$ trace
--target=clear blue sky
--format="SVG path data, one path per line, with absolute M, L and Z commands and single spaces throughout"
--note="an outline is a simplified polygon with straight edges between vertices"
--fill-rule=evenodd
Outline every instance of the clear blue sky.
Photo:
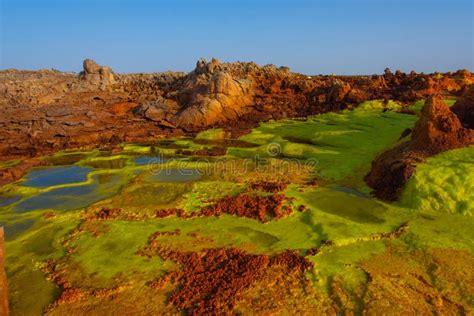
M 210 58 L 214 56 L 224 61 L 254 61 L 260 64 L 286 65 L 295 71 L 310 74 L 328 73 L 349 74 L 364 74 L 381 73 L 385 67 L 406 71 L 415 70 L 420 72 L 447 71 L 465 68 L 474 71 L 473 50 L 473 0 L 272 0 L 155 0 L 1 0 L 1 69 L 10 68 L 28 69 L 51 68 L 79 71 L 84 58 L 92 58 L 101 64 L 109 65 L 117 72 L 146 72 L 170 70 L 191 71 L 199 57 Z

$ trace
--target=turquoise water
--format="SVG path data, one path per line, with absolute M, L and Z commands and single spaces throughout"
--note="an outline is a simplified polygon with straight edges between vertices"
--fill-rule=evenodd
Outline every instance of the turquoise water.
M 82 182 L 87 180 L 87 175 L 92 169 L 88 167 L 74 166 L 67 166 L 65 167 L 51 167 L 47 168 L 35 169 L 28 173 L 25 181 L 21 183 L 21 185 L 39 188 L 43 188 L 51 186 Z

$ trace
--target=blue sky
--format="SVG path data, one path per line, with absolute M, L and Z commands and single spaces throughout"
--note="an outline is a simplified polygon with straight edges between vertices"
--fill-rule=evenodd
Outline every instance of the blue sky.
M 155 0 L 0 0 L 1 4 L 1 69 L 10 68 L 28 69 L 51 68 L 79 71 L 84 58 L 92 58 L 101 64 L 109 65 L 117 72 L 146 72 L 172 70 L 190 71 L 194 68 L 196 60 L 201 57 L 209 59 L 214 56 L 224 61 L 254 61 L 260 64 L 288 65 L 292 70 L 308 74 L 364 74 L 381 73 L 385 67 L 406 71 L 415 70 L 420 72 L 447 71 L 465 68 L 474 71 L 473 50 L 473 0 L 272 0 Z

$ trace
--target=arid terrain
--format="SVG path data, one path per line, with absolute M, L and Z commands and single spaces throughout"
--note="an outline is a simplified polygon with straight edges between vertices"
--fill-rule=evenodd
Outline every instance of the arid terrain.
M 233 63 L 199 60 L 192 72 L 120 74 L 89 59 L 84 61 L 82 73 L 66 73 L 54 70 L 24 71 L 0 70 L 0 224 L 5 227 L 5 264 L 11 315 L 96 315 L 124 313 L 132 315 L 173 314 L 328 314 L 332 315 L 393 314 L 425 314 L 470 315 L 474 309 L 474 74 L 466 70 L 428 74 L 385 70 L 383 75 L 362 76 L 306 75 L 292 72 L 289 68 L 239 62 Z

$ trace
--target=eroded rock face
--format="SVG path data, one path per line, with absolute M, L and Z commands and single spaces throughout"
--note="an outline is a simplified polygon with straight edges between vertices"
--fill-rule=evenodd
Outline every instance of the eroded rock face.
M 210 126 L 216 123 L 232 120 L 236 120 L 240 115 L 244 113 L 246 107 L 252 104 L 254 92 L 252 90 L 252 79 L 235 79 L 228 73 L 223 71 L 219 71 L 212 76 L 207 84 L 206 91 L 194 93 L 188 104 L 184 104 L 184 110 L 174 117 L 173 121 L 177 125 L 190 130 Z
M 251 78 L 235 78 L 228 72 L 222 70 L 218 60 L 214 59 L 208 63 L 204 60 L 198 61 L 196 69 L 187 76 L 181 89 L 177 91 L 173 99 L 166 99 L 160 96 L 156 100 L 142 104 L 134 111 L 138 115 L 142 115 L 147 118 L 165 126 L 178 126 L 186 130 L 196 130 L 208 127 L 214 124 L 236 119 L 245 111 L 245 107 L 251 105 L 253 101 L 253 82 Z
M 93 87 L 97 87 L 103 90 L 107 88 L 110 85 L 114 84 L 115 80 L 114 75 L 110 67 L 106 66 L 100 66 L 94 61 L 90 59 L 86 59 L 83 63 L 83 71 L 81 74 L 81 79 L 82 79 Z
M 422 109 L 421 116 L 417 122 L 412 132 L 411 140 L 385 152 L 375 159 L 372 163 L 372 169 L 365 178 L 368 185 L 374 189 L 374 194 L 379 198 L 390 201 L 396 200 L 402 192 L 405 184 L 415 171 L 417 163 L 421 162 L 428 157 L 451 149 L 460 148 L 474 143 L 474 130 L 463 127 L 458 117 L 443 100 L 442 96 L 436 95 L 429 98 Z

